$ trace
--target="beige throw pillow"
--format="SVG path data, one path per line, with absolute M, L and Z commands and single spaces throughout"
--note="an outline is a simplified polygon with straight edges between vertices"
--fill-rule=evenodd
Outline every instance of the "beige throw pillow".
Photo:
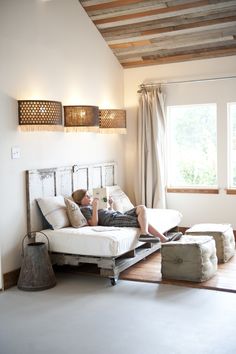
M 54 229 L 59 229 L 61 228 L 70 226 L 70 222 L 68 218 L 67 213 L 66 207 L 63 196 L 56 196 L 54 197 L 39 198 L 38 197 L 37 202 L 42 212 L 42 213 L 47 221 L 52 227 Z
M 79 206 L 74 202 L 72 200 L 68 199 L 65 198 L 65 202 L 67 210 L 67 212 L 71 225 L 75 228 L 83 227 L 84 226 L 88 225 L 86 218 L 84 216 L 80 210 Z

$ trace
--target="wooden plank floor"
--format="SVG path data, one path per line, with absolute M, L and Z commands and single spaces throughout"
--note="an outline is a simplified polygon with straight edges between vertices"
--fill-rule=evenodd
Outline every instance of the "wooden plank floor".
M 199 288 L 232 292 L 236 292 L 236 255 L 230 259 L 227 263 L 222 264 L 218 264 L 218 269 L 217 273 L 214 277 L 207 281 L 200 283 L 185 281 L 166 280 L 162 280 L 161 271 L 161 256 L 160 251 L 158 251 L 124 271 L 120 275 L 120 279 L 147 282 L 166 284 L 171 284 L 181 286 L 185 286 L 190 287 Z

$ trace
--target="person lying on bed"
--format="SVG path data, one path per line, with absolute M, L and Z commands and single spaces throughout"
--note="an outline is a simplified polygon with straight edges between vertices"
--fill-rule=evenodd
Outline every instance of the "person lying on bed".
M 72 192 L 72 197 L 76 203 L 80 206 L 81 211 L 87 220 L 88 224 L 91 226 L 95 226 L 100 225 L 104 226 L 127 227 L 135 227 L 140 228 L 140 235 L 138 240 L 142 242 L 160 242 L 164 243 L 170 241 L 176 241 L 180 239 L 183 233 L 178 233 L 171 237 L 167 237 L 163 234 L 158 231 L 158 230 L 148 223 L 147 213 L 147 209 L 144 205 L 140 205 L 124 213 L 117 211 L 113 210 L 113 200 L 109 198 L 109 209 L 98 209 L 98 198 L 92 198 L 88 191 L 84 189 L 80 189 Z

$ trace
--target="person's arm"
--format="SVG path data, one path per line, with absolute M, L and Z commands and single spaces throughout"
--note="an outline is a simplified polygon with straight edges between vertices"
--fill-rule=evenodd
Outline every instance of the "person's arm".
M 92 202 L 93 211 L 92 212 L 92 218 L 88 220 L 87 220 L 89 225 L 92 226 L 97 226 L 98 224 L 98 198 L 94 198 Z

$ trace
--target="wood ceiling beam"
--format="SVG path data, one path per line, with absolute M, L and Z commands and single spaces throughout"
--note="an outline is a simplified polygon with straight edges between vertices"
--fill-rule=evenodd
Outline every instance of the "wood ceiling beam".
M 83 6 L 86 12 L 88 12 L 100 10 L 110 9 L 119 7 L 131 4 L 139 3 L 142 1 L 138 0 L 118 0 L 120 1 L 107 2 L 93 5 Z
M 209 52 L 210 50 L 214 50 L 227 49 L 225 50 L 236 48 L 236 44 L 234 40 L 230 39 L 231 40 L 227 40 L 224 42 L 220 42 L 204 44 L 191 45 L 190 43 L 188 47 L 182 47 L 166 49 L 162 49 L 158 51 L 150 53 L 151 54 L 146 53 L 140 54 L 142 55 L 138 55 L 134 56 L 137 58 L 140 57 L 144 60 L 154 59 L 152 60 L 154 60 L 159 58 L 171 56 L 171 55 L 192 54 L 198 53 Z M 126 62 L 131 61 L 131 58 L 127 58 Z M 121 59 L 121 62 L 126 61 Z
M 171 42 L 168 44 L 162 44 L 157 47 L 150 47 L 152 48 L 145 47 L 141 50 L 125 53 L 116 53 L 117 58 L 121 62 L 130 61 L 134 58 L 142 57 L 144 59 L 150 59 L 154 57 L 159 57 L 183 53 L 189 54 L 191 52 L 202 50 L 211 49 L 209 48 L 216 49 L 234 47 L 236 47 L 236 42 L 232 36 L 228 36 L 220 39 L 219 38 L 213 39 L 209 39 L 198 41 L 187 42 L 183 43 L 184 42 Z
M 112 17 L 102 19 L 94 20 L 93 21 L 95 25 L 103 24 L 113 22 L 128 20 L 138 18 L 157 15 L 168 13 L 181 11 L 182 10 L 193 9 L 202 8 L 203 6 L 210 5 L 220 2 L 217 0 L 210 1 L 208 0 L 201 0 L 199 1 L 191 2 L 184 4 L 161 8 L 145 11 L 135 13 L 131 13 L 126 15 L 116 16 L 110 16 Z
M 174 8 L 176 6 L 180 6 L 192 4 L 197 2 L 201 0 L 171 0 L 167 1 L 163 0 L 144 0 L 134 4 L 127 4 L 118 8 L 93 11 L 86 11 L 89 16 L 93 22 L 97 20 L 101 20 L 126 15 L 133 14 L 137 14 L 145 12 L 149 12 L 151 14 L 147 17 L 156 17 L 157 18 L 169 16 L 169 12 L 161 14 L 153 15 L 153 11 L 166 9 L 170 8 Z M 235 0 L 208 0 L 205 6 L 202 6 L 204 11 L 209 8 L 216 9 L 219 11 L 224 8 L 231 8 L 231 6 L 235 5 Z M 133 19 L 120 21 L 118 22 L 140 22 L 145 21 L 146 17 L 138 17 Z M 190 12 L 194 10 L 194 8 L 179 10 L 171 13 L 170 16 L 173 16 L 174 13 L 181 13 Z M 102 24 L 96 26 L 99 28 L 105 28 L 110 26 L 112 22 Z M 84 8 L 83 3 L 87 3 L 80 0 Z
M 164 18 L 156 19 L 138 23 L 126 24 L 125 25 L 106 28 L 98 28 L 103 37 L 127 37 L 127 34 L 131 36 L 142 32 L 148 30 L 154 30 L 160 28 L 168 27 L 185 24 L 189 24 L 200 21 L 199 22 L 207 20 L 213 20 L 224 21 L 225 18 L 232 18 L 232 16 L 236 16 L 236 2 L 235 6 L 223 11 L 224 10 L 219 11 L 214 9 L 207 10 L 199 12 L 183 13 L 179 14 L 178 12 L 175 16 L 171 16 Z
M 139 37 L 150 35 L 155 35 L 165 33 L 172 33 L 183 30 L 190 30 L 195 28 L 199 28 L 205 26 L 211 26 L 217 24 L 219 24 L 236 21 L 236 16 L 232 16 L 224 18 L 216 19 L 200 21 L 192 23 L 178 25 L 155 29 L 143 31 L 136 36 L 141 36 Z M 114 43 L 108 44 L 111 49 L 120 48 L 124 48 L 136 46 L 142 46 L 145 39 L 141 40 L 126 42 L 122 43 L 122 39 L 121 38 L 119 43 Z M 147 39 L 151 42 L 151 38 Z
M 231 56 L 236 54 L 236 47 L 234 48 L 225 48 L 210 50 L 206 50 L 198 52 L 196 52 L 188 54 L 184 54 L 172 55 L 155 59 L 144 60 L 140 60 L 122 63 L 120 64 L 125 68 L 131 68 L 143 66 L 155 65 L 172 63 L 179 62 L 196 60 L 203 59 L 215 58 L 218 57 Z
M 188 29 L 205 26 L 208 26 L 216 24 L 221 24 L 227 22 L 232 22 L 236 20 L 236 14 L 235 16 L 223 17 L 225 18 L 209 19 L 203 20 L 191 23 L 187 23 L 179 24 L 178 25 L 165 28 L 148 30 L 142 31 L 141 34 L 142 36 L 146 35 L 150 35 L 154 34 L 161 33 L 165 32 L 167 28 L 168 33 L 170 31 L 176 31 L 184 29 Z

